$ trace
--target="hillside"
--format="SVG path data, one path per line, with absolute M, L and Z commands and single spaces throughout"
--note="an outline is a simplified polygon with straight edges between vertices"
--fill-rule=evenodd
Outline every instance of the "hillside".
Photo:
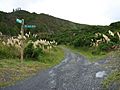
M 0 22 L 1 28 L 0 30 L 1 31 L 4 33 L 6 32 L 3 31 L 1 29 L 4 28 L 5 28 L 5 31 L 6 31 L 7 28 L 3 26 L 8 26 L 10 28 L 15 28 L 18 32 L 19 26 L 16 22 L 15 23 L 16 18 L 23 19 L 25 19 L 25 24 L 33 24 L 37 26 L 37 29 L 36 27 L 35 32 L 41 32 L 39 31 L 55 33 L 56 32 L 74 29 L 83 28 L 89 25 L 78 24 L 68 21 L 53 17 L 53 16 L 48 15 L 41 13 L 43 14 L 30 13 L 26 11 L 21 10 L 21 11 L 12 12 L 10 13 L 0 12 Z M 7 34 L 9 34 L 8 32 Z
M 41 13 L 42 14 L 31 13 L 27 11 L 21 10 L 17 11 L 15 11 L 10 13 L 2 12 L 1 10 L 0 15 L 0 32 L 1 32 L 6 35 L 18 35 L 16 34 L 20 33 L 20 24 L 16 23 L 16 18 L 23 19 L 25 20 L 25 24 L 28 25 L 36 25 L 36 28 L 30 29 L 25 29 L 25 32 L 37 33 L 39 36 L 39 38 L 47 39 L 52 40 L 54 39 L 55 40 L 59 43 L 68 44 L 72 44 L 77 41 L 78 43 L 79 41 L 83 42 L 86 42 L 86 46 L 87 45 L 91 44 L 87 41 L 82 41 L 81 40 L 87 39 L 91 40 L 94 37 L 95 33 L 99 33 L 97 32 L 103 33 L 107 33 L 109 29 L 113 31 L 120 30 L 119 28 L 120 24 L 119 22 L 116 22 L 112 23 L 108 26 L 98 26 L 92 25 L 80 24 L 69 21 L 54 17 L 53 16 Z

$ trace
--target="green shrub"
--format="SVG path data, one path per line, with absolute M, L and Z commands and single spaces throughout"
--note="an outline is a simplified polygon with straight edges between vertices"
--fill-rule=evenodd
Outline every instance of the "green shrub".
M 33 43 L 29 43 L 24 50 L 24 56 L 26 59 L 29 58 L 35 59 L 39 59 L 39 57 L 42 53 L 42 49 L 38 47 L 36 48 L 33 47 Z
M 81 38 L 76 38 L 73 42 L 74 47 L 81 47 L 79 46 L 83 47 L 84 45 L 84 40 Z
M 17 49 L 13 47 L 6 46 L 4 45 L 0 42 L 0 59 L 7 58 L 15 58 L 19 57 L 19 53 Z
M 113 42 L 117 44 L 119 42 L 119 38 L 117 34 L 116 36 L 116 32 L 114 38 L 113 36 L 109 36 L 109 37 L 112 43 Z
M 107 43 L 101 43 L 98 48 L 102 51 L 110 51 L 112 46 L 116 44 L 113 42 L 109 42 Z

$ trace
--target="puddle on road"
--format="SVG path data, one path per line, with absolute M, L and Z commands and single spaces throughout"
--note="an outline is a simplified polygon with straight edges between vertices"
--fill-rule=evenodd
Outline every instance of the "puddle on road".
M 101 78 L 105 76 L 106 75 L 107 75 L 105 71 L 100 71 L 96 73 L 96 77 L 99 78 Z

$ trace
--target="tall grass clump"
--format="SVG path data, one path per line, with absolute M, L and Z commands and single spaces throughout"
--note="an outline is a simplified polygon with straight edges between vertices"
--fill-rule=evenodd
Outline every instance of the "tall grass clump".
M 7 58 L 5 59 L 10 58 L 18 58 L 19 57 L 19 53 L 17 49 L 14 47 L 5 46 L 1 41 L 0 44 L 0 59 L 4 59 Z
M 23 37 L 20 35 L 12 37 L 10 37 L 6 40 L 2 39 L 4 40 L 1 39 L 0 46 L 1 47 L 0 50 L 0 57 L 3 58 L 20 58 L 21 54 L 21 49 L 23 49 L 24 53 L 24 55 L 23 55 L 25 59 L 31 59 L 36 60 L 34 59 L 38 60 L 41 54 L 48 52 L 51 53 L 49 52 L 53 49 L 51 48 L 55 48 L 57 44 L 54 40 L 52 41 L 48 41 L 44 39 L 45 40 L 35 38 L 37 37 L 37 34 L 32 34 L 32 36 L 30 32 L 27 34 L 26 32 L 25 35 Z

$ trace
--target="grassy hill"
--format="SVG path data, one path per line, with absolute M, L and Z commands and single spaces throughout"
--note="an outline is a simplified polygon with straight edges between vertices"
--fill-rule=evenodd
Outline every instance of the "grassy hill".
M 95 34 L 96 33 L 98 32 L 103 33 L 107 33 L 109 29 L 113 31 L 120 30 L 120 22 L 112 23 L 108 26 L 100 26 L 92 25 L 80 24 L 69 21 L 54 17 L 53 16 L 41 13 L 42 14 L 31 13 L 27 11 L 21 10 L 20 11 L 16 11 L 8 13 L 0 11 L 0 32 L 1 32 L 6 35 L 18 35 L 16 34 L 20 33 L 20 24 L 16 23 L 16 18 L 23 19 L 25 20 L 25 24 L 36 25 L 37 27 L 33 29 L 25 29 L 25 32 L 37 33 L 39 36 L 39 38 L 47 39 L 52 40 L 54 39 L 55 40 L 59 43 L 66 44 L 72 44 L 77 41 L 85 42 L 86 42 L 87 45 L 90 42 L 82 41 L 81 40 L 82 38 L 82 40 L 86 39 L 90 39 L 89 40 L 93 38 Z
M 86 26 L 89 26 L 87 25 L 81 25 L 83 24 L 79 25 L 79 24 L 68 21 L 53 17 L 53 16 L 48 15 L 41 13 L 43 14 L 30 13 L 26 11 L 21 10 L 21 11 L 12 12 L 10 13 L 0 12 L 0 23 L 1 27 L 2 25 L 3 24 L 11 28 L 16 27 L 16 30 L 19 29 L 19 25 L 15 22 L 16 18 L 23 19 L 25 19 L 25 24 L 33 24 L 37 26 L 37 27 L 34 32 L 41 32 L 39 31 L 44 32 L 54 33 L 56 32 L 74 29 L 83 28 Z M 1 30 L 1 31 L 5 33 L 5 32 Z
M 108 27 L 109 26 L 90 26 L 90 25 L 74 23 L 69 21 L 58 18 L 45 14 L 42 13 L 42 14 L 31 13 L 27 11 L 21 10 L 19 11 L 17 11 L 9 13 L 4 12 L 0 12 L 0 30 L 3 34 L 10 35 L 17 35 L 20 31 L 20 24 L 16 23 L 16 18 L 23 19 L 25 19 L 25 24 L 33 24 L 37 26 L 35 29 L 26 29 L 25 32 L 31 31 L 30 32 L 39 34 L 39 36 L 43 38 L 54 39 L 61 43 L 62 42 L 64 41 L 64 43 L 70 43 L 73 38 L 71 38 L 71 34 L 74 37 L 78 37 L 78 35 L 82 36 L 87 33 L 88 34 L 93 34 L 97 32 L 103 32 L 107 31 Z M 62 38 L 65 40 L 60 40 L 58 39 Z M 65 38 L 67 39 L 64 39 Z

